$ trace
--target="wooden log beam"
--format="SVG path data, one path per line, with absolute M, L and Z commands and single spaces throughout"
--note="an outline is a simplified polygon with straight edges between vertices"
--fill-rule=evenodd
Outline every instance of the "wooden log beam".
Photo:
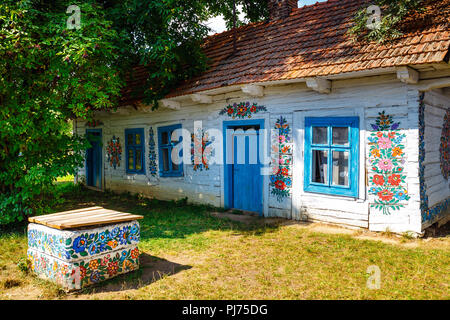
M 192 101 L 196 103 L 207 104 L 211 104 L 213 100 L 211 96 L 206 95 L 202 94 L 192 94 L 191 97 Z
M 307 87 L 317 92 L 327 94 L 331 93 L 331 81 L 326 79 L 320 78 L 308 78 L 307 80 L 306 78 L 306 83 Z
M 180 110 L 181 108 L 181 104 L 179 102 L 172 100 L 166 99 L 162 99 L 164 100 L 160 100 L 160 104 L 162 107 L 174 110 Z
M 251 96 L 256 97 L 260 97 L 264 96 L 264 87 L 259 85 L 245 85 L 241 87 L 242 91 L 242 92 Z
M 404 67 L 398 67 L 397 70 L 397 78 L 402 82 L 409 84 L 417 84 L 419 81 L 420 77 L 419 72 L 407 66 L 402 66 Z

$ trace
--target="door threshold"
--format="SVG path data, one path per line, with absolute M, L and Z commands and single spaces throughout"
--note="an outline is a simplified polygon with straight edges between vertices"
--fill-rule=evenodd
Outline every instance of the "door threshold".
M 243 210 L 241 209 L 231 208 L 227 211 L 226 211 L 227 213 L 236 214 L 251 216 L 263 216 L 259 212 Z
M 95 191 L 103 192 L 104 191 L 103 189 L 91 186 L 85 186 L 85 188 Z

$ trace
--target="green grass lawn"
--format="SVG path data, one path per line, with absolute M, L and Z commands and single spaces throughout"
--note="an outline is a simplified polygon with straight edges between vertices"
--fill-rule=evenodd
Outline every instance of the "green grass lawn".
M 141 222 L 141 270 L 124 275 L 74 294 L 67 294 L 55 285 L 26 273 L 25 264 L 27 245 L 25 227 L 3 232 L 0 236 L 0 299 L 7 299 L 166 299 L 449 299 L 450 267 L 450 237 L 427 240 L 396 239 L 379 236 L 368 241 L 365 232 L 358 231 L 328 232 L 304 224 L 268 225 L 261 220 L 248 224 L 213 217 L 209 213 L 216 209 L 204 206 L 187 205 L 183 202 L 166 202 L 110 193 L 101 193 L 72 186 L 68 183 L 59 186 L 66 192 L 65 202 L 53 210 L 60 211 L 97 205 L 146 216 Z M 366 283 L 369 276 L 366 272 L 369 265 L 377 265 L 381 270 L 381 288 L 377 290 L 368 289 Z

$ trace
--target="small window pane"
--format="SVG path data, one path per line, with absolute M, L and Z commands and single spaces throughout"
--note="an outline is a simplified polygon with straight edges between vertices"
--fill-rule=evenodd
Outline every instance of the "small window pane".
M 167 144 L 169 143 L 169 139 L 168 132 L 162 132 L 162 144 L 168 145 Z
M 349 152 L 333 151 L 333 171 L 332 176 L 333 174 L 332 181 L 333 185 L 345 186 L 349 186 Z
M 133 170 L 134 168 L 134 153 L 132 149 L 130 150 L 128 150 L 128 168 L 129 170 Z
M 327 132 L 328 127 L 313 127 L 313 144 L 326 144 L 328 143 Z
M 142 170 L 142 161 L 141 152 L 143 152 L 139 149 L 137 149 L 136 152 L 136 170 L 138 171 Z
M 349 128 L 347 127 L 334 127 L 332 128 L 333 144 L 336 145 L 349 145 L 349 139 L 348 141 L 349 135 Z
M 163 148 L 162 150 L 163 154 L 163 171 L 169 171 L 169 152 L 167 148 Z
M 328 151 L 318 150 L 313 150 L 312 165 L 312 182 L 325 184 L 328 183 L 327 173 L 328 171 L 327 167 L 328 157 Z
M 135 138 L 136 137 L 135 143 L 136 145 L 140 145 L 141 143 L 141 135 L 140 134 L 136 134 Z
M 133 144 L 133 134 L 128 134 L 127 137 L 127 143 L 130 144 L 128 145 Z

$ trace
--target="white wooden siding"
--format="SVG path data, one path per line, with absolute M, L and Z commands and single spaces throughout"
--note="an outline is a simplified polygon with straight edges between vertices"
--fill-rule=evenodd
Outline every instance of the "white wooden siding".
M 401 83 L 393 74 L 359 79 L 333 81 L 332 94 L 320 94 L 309 89 L 302 83 L 269 87 L 265 88 L 265 96 L 256 98 L 250 97 L 239 91 L 214 96 L 212 104 L 200 104 L 186 98 L 181 104 L 181 109 L 176 111 L 161 108 L 156 111 L 147 113 L 132 111 L 127 115 L 99 113 L 94 117 L 102 121 L 104 146 L 114 135 L 120 138 L 123 150 L 120 166 L 115 171 L 105 160 L 104 171 L 104 188 L 120 191 L 138 192 L 148 196 L 166 200 L 188 197 L 189 201 L 220 206 L 224 206 L 224 177 L 222 165 L 211 165 L 210 170 L 194 172 L 190 164 L 184 165 L 184 176 L 175 178 L 151 177 L 148 168 L 148 149 L 149 127 L 153 127 L 156 145 L 156 152 L 158 152 L 157 127 L 181 123 L 183 128 L 193 131 L 195 121 L 202 120 L 204 129 L 216 128 L 222 132 L 223 121 L 233 120 L 226 115 L 220 116 L 218 112 L 229 104 L 244 101 L 255 102 L 266 107 L 268 111 L 253 115 L 252 119 L 265 119 L 265 129 L 272 129 L 280 116 L 285 117 L 289 123 L 294 143 L 293 150 L 294 156 L 292 197 L 279 202 L 270 194 L 269 177 L 264 177 L 263 198 L 264 216 L 275 216 L 300 220 L 305 218 L 379 230 L 384 230 L 387 226 L 393 231 L 420 231 L 420 205 L 418 171 L 418 92 Z M 360 119 L 360 144 L 361 148 L 360 179 L 360 190 L 358 199 L 314 194 L 306 194 L 303 190 L 303 128 L 302 119 L 307 115 L 326 116 L 330 114 L 349 115 L 358 115 Z M 369 151 L 367 147 L 367 131 L 382 110 L 394 117 L 395 122 L 401 121 L 401 130 L 407 135 L 406 143 L 407 161 L 405 168 L 407 179 L 407 186 L 411 199 L 405 208 L 388 217 L 380 215 L 368 207 L 372 200 L 368 195 L 365 175 Z M 125 141 L 124 132 L 125 128 L 145 128 L 145 155 L 146 175 L 128 175 L 125 170 Z M 77 133 L 84 134 L 85 130 L 84 121 L 78 121 Z M 85 170 L 81 167 L 79 174 L 84 176 Z M 106 147 L 102 152 L 106 160 Z

